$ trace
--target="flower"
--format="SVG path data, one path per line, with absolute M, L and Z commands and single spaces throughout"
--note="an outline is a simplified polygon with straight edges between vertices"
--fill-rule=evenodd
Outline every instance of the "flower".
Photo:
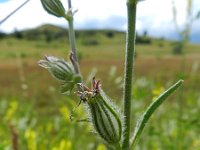
M 12 101 L 11 103 L 10 101 L 9 107 L 6 112 L 5 118 L 4 119 L 9 122 L 10 121 L 11 121 L 16 112 L 18 108 L 18 102 L 16 101 Z
M 25 132 L 25 138 L 27 142 L 28 150 L 36 150 L 37 148 L 37 142 L 36 138 L 37 140 L 37 135 L 35 131 L 31 129 L 27 129 Z

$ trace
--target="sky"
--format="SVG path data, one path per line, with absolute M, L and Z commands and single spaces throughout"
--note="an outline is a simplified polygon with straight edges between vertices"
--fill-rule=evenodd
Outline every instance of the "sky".
M 74 20 L 75 20 L 74 24 L 76 29 L 112 29 L 121 30 L 125 31 L 127 26 L 126 7 L 126 0 L 72 0 L 72 4 L 74 9 L 78 9 L 78 11 L 75 15 Z M 146 1 L 139 2 L 137 8 L 137 17 L 136 26 L 137 32 L 141 34 L 145 31 L 147 31 L 149 35 L 156 37 L 163 37 L 171 39 L 176 39 L 179 37 L 176 31 L 173 19 L 171 0 L 144 0 Z M 67 23 L 64 19 L 55 17 L 51 15 L 44 11 L 41 4 L 40 0 L 30 0 L 26 5 L 2 24 L 0 24 L 0 31 L 8 33 L 12 32 L 15 30 L 20 30 L 32 28 L 48 23 L 61 26 L 67 28 Z M 26 0 L 0 0 L 0 21 L 5 17 L 12 11 Z M 177 7 L 178 24 L 180 29 L 183 29 L 186 19 L 186 5 L 187 0 L 174 0 Z M 191 38 L 193 42 L 200 42 L 200 19 L 193 23 L 191 34 Z M 195 13 L 200 10 L 200 0 L 193 0 L 193 12 Z M 66 8 L 67 8 L 67 0 L 61 0 Z

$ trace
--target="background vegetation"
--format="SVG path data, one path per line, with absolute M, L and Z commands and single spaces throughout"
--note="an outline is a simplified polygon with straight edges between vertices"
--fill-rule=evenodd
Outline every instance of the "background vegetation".
M 16 31 L 12 34 L 7 35 L 2 33 L 0 35 L 0 116 L 1 120 L 0 127 L 0 150 L 9 149 L 13 149 L 44 150 L 62 150 L 71 149 L 75 150 L 79 149 L 88 150 L 92 149 L 104 150 L 103 142 L 95 141 L 95 135 L 87 125 L 83 122 L 69 121 L 69 113 L 78 102 L 78 99 L 73 94 L 69 96 L 59 94 L 59 85 L 48 73 L 37 65 L 37 61 L 44 57 L 44 55 L 53 55 L 68 58 L 67 53 L 69 49 L 67 34 L 67 30 L 49 25 L 45 25 L 35 29 L 23 31 Z M 134 124 L 142 110 L 160 93 L 181 77 L 185 80 L 184 86 L 180 89 L 161 107 L 153 117 L 150 124 L 146 128 L 137 148 L 144 150 L 169 150 L 200 150 L 200 121 L 199 117 L 200 111 L 200 75 L 200 57 L 199 53 L 200 47 L 198 44 L 187 44 L 184 48 L 185 55 L 174 55 L 173 51 L 178 41 L 170 41 L 163 38 L 152 38 L 148 36 L 148 32 L 146 30 L 143 35 L 137 36 L 136 45 L 135 83 L 133 94 L 134 102 L 132 108 L 133 117 L 131 122 Z M 86 30 L 76 32 L 78 48 L 78 55 L 82 71 L 88 82 L 94 75 L 101 80 L 102 86 L 113 99 L 120 105 L 122 96 L 122 81 L 124 57 L 125 33 L 112 30 Z M 82 107 L 79 107 L 75 112 L 75 118 L 84 118 Z

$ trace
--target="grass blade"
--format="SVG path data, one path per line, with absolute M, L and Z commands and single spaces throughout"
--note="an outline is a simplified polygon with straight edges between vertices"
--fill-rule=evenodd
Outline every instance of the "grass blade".
M 130 140 L 131 146 L 133 146 L 137 143 L 136 142 L 140 136 L 146 124 L 150 118 L 151 116 L 160 105 L 165 101 L 167 97 L 171 95 L 183 82 L 183 80 L 180 80 L 177 82 L 164 92 L 153 102 L 151 103 L 147 109 L 143 114 L 139 120 L 138 121 L 135 128 L 134 133 L 131 139 Z

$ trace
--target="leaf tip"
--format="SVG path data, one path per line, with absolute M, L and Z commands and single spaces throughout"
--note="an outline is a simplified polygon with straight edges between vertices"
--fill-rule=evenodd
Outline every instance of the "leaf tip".
M 183 83 L 185 81 L 182 79 L 180 79 L 179 82 Z
M 176 83 L 179 85 L 183 84 L 184 80 L 182 79 L 181 79 Z

